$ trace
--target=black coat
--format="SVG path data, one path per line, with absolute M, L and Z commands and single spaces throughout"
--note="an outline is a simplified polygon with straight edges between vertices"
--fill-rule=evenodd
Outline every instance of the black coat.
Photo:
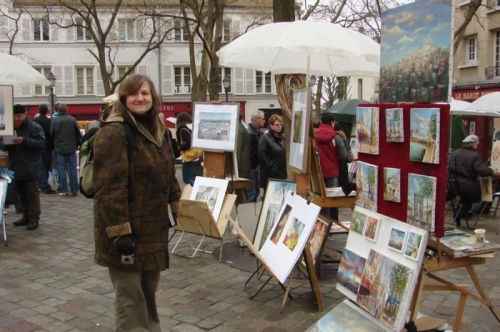
M 39 114 L 41 115 L 34 119 L 33 118 L 33 122 L 35 122 L 39 124 L 42 128 L 45 136 L 45 150 L 53 150 L 54 148 L 53 142 L 50 134 L 51 118 L 47 117 L 48 116 Z
M 74 153 L 80 145 L 82 141 L 82 137 L 78 125 L 77 120 L 73 117 L 67 113 L 59 112 L 57 116 L 51 120 L 51 127 L 50 134 L 53 139 L 55 152 L 61 154 L 67 154 Z
M 258 151 L 260 166 L 260 187 L 265 189 L 267 185 L 268 179 L 272 178 L 277 179 L 287 179 L 286 151 L 284 135 L 279 139 L 273 136 L 271 130 L 263 134 L 259 141 Z
M 470 202 L 477 202 L 481 200 L 481 191 L 479 177 L 487 177 L 493 175 L 493 170 L 482 161 L 478 153 L 471 148 L 461 148 L 450 154 L 448 168 L 450 179 L 455 179 L 458 185 L 460 196 Z
M 262 132 L 252 123 L 250 123 L 247 129 L 248 135 L 249 135 L 250 157 L 251 168 L 254 169 L 258 167 L 259 165 L 258 149 L 259 141 L 262 135 Z

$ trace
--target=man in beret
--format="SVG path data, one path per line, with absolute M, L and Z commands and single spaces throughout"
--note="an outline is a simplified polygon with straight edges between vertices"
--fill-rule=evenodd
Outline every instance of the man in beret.
M 41 153 L 45 145 L 45 137 L 42 127 L 36 123 L 28 119 L 26 109 L 17 103 L 14 107 L 14 124 L 15 132 L 17 137 L 13 139 L 13 144 L 4 144 L 3 139 L 0 139 L 0 149 L 4 150 L 9 152 L 9 169 L 14 171 L 14 181 L 24 209 L 22 218 L 14 223 L 14 226 L 27 226 L 28 231 L 38 228 L 41 211 L 40 204 L 40 197 L 38 187 L 38 178 L 40 174 Z

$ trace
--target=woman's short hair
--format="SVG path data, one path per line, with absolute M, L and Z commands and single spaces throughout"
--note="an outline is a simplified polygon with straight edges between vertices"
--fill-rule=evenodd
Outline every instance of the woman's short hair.
M 126 100 L 127 96 L 131 95 L 137 92 L 142 86 L 146 82 L 149 84 L 151 93 L 152 101 L 152 107 L 151 111 L 149 115 L 152 117 L 157 117 L 157 115 L 160 111 L 161 107 L 161 104 L 159 96 L 155 88 L 154 84 L 150 78 L 144 75 L 138 74 L 132 74 L 125 79 L 120 85 L 118 95 L 119 93 L 119 99 L 122 104 L 126 106 Z
M 192 122 L 192 117 L 186 112 L 180 112 L 182 113 L 178 114 L 176 122 L 176 126 L 179 127 L 179 126 L 188 124 Z
M 275 122 L 278 121 L 282 123 L 283 123 L 282 117 L 276 114 L 272 114 L 274 115 L 271 115 L 268 121 L 268 124 L 273 125 L 274 125 Z

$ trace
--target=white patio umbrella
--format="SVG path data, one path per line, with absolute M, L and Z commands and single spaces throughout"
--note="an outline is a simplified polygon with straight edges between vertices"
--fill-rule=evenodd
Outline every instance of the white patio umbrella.
M 278 74 L 287 74 L 292 73 L 330 76 L 334 75 L 341 76 L 361 75 L 379 77 L 380 45 L 370 38 L 360 33 L 330 23 L 306 21 L 302 21 L 273 23 L 258 27 L 246 33 L 230 43 L 217 52 L 221 65 L 228 67 L 240 67 Z
M 33 85 L 50 85 L 50 81 L 44 76 L 30 65 L 19 58 L 6 54 L 0 52 L 0 85 L 28 86 Z
M 471 104 L 467 109 L 468 110 L 481 111 L 489 111 L 496 112 L 500 111 L 500 92 L 495 92 L 484 95 L 473 102 Z
M 103 102 L 108 104 L 112 104 L 119 100 L 118 95 L 118 93 L 114 93 L 114 94 L 109 95 L 103 98 Z

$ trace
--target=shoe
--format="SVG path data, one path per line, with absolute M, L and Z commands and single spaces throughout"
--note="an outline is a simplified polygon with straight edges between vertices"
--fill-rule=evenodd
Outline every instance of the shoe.
M 69 192 L 69 196 L 77 196 L 77 193 L 72 193 L 74 192 L 70 193 Z
M 62 196 L 68 196 L 68 193 L 60 193 L 57 195 Z
M 54 194 L 57 192 L 52 189 L 47 189 L 49 190 L 42 191 L 42 193 L 47 194 Z
M 21 218 L 20 220 L 14 222 L 13 225 L 16 227 L 21 226 L 25 226 L 29 224 L 29 221 Z
M 34 230 L 38 228 L 38 222 L 36 221 L 31 220 L 28 224 L 27 229 L 30 230 Z

